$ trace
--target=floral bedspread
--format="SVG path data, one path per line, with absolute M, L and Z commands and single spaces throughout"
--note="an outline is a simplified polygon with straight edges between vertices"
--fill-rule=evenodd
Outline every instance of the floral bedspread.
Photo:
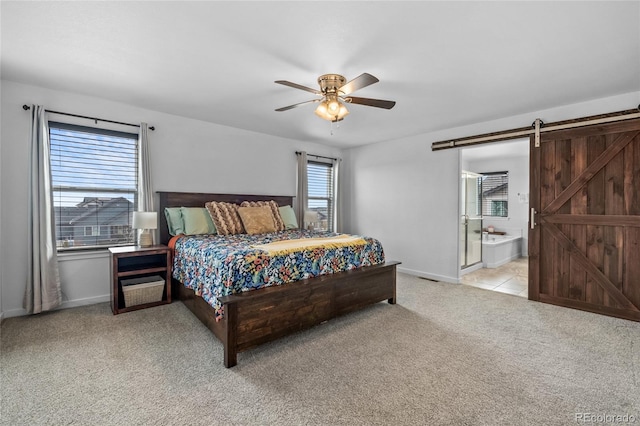
M 211 235 L 182 236 L 175 243 L 173 267 L 173 277 L 181 282 L 214 307 L 217 320 L 221 319 L 223 314 L 222 306 L 217 297 L 285 283 L 365 266 L 384 263 L 384 253 L 380 242 L 372 238 L 362 237 L 366 243 L 362 245 L 331 248 L 317 248 L 280 255 L 271 256 L 265 251 L 253 248 L 250 246 L 291 239 L 334 236 L 339 234 L 324 232 L 314 232 L 303 230 L 287 230 L 279 232 L 255 235 L 241 234 L 225 236 Z

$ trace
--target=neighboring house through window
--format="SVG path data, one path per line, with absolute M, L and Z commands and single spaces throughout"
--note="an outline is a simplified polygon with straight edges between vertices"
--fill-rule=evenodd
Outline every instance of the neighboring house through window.
M 73 247 L 97 247 L 132 244 L 135 240 L 131 226 L 132 214 L 136 207 L 138 186 L 138 135 L 134 134 L 53 122 L 49 122 L 49 132 L 51 144 L 51 162 L 56 239 L 58 248 L 63 249 Z
M 482 173 L 482 178 L 477 181 L 481 185 L 479 193 L 480 201 L 483 216 L 504 217 L 508 217 L 508 171 L 500 172 Z

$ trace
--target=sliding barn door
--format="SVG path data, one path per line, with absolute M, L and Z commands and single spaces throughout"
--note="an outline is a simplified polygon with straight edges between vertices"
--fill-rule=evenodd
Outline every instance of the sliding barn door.
M 539 147 L 535 147 L 532 136 L 531 149 L 531 178 L 530 203 L 535 224 L 530 231 L 530 260 L 529 299 L 633 320 L 640 321 L 640 119 L 608 124 L 542 133 Z

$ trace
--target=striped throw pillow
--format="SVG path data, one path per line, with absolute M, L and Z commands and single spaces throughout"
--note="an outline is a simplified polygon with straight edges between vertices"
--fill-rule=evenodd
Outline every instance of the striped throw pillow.
M 238 211 L 239 206 L 236 204 L 212 201 L 205 204 L 205 206 L 211 217 L 219 235 L 228 235 L 244 233 L 244 228 L 240 217 Z

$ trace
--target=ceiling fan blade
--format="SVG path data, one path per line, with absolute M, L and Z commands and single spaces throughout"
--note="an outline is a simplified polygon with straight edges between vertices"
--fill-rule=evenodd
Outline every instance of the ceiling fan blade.
M 311 100 L 295 104 L 279 108 L 274 111 L 282 112 L 280 111 L 286 111 L 300 106 L 311 103 L 319 102 L 323 99 L 313 99 L 315 100 Z
M 372 75 L 367 73 L 364 73 L 359 76 L 348 82 L 337 90 L 345 94 L 343 95 L 347 95 L 355 91 L 380 81 Z
M 349 103 L 369 106 L 387 109 L 391 109 L 395 106 L 396 102 L 394 101 L 375 99 L 355 97 L 350 96 L 345 98 Z
M 319 95 L 322 95 L 322 92 L 316 89 L 311 88 L 294 83 L 284 80 L 279 80 L 274 82 L 276 83 L 306 91 Z

